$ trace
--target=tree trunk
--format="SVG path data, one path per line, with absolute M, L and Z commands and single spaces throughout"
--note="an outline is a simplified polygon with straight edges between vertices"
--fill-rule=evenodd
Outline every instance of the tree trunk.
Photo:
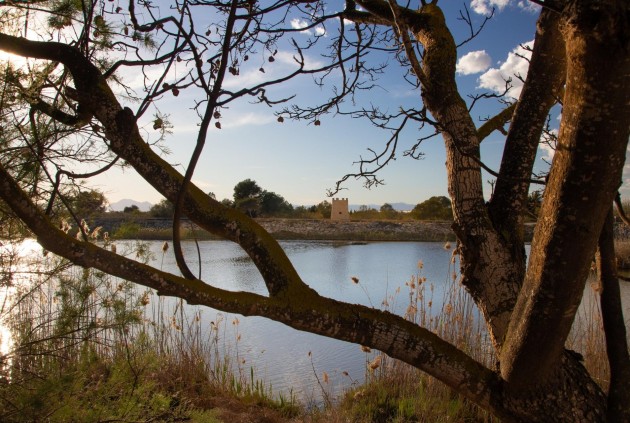
M 608 418 L 610 422 L 623 421 L 630 421 L 630 359 L 626 334 L 626 330 L 622 307 L 614 244 L 614 220 L 612 207 L 608 213 L 599 241 L 598 264 L 602 316 L 606 340 L 606 345 L 608 360 L 610 367 L 610 381 L 608 389 Z
M 563 30 L 567 54 L 567 79 L 559 140 L 532 245 L 528 272 L 510 323 L 505 346 L 501 352 L 501 374 L 515 388 L 529 385 L 550 375 L 556 367 L 582 297 L 584 287 L 604 220 L 619 187 L 629 135 L 630 109 L 630 53 L 628 49 L 627 18 L 628 3 L 612 0 L 606 8 L 599 9 L 600 5 L 575 3 L 566 13 Z M 606 139 L 601 139 L 601 134 L 607 134 Z
M 628 137 L 627 95 L 619 93 L 628 72 L 610 62 L 603 70 L 594 65 L 600 59 L 614 60 L 604 47 L 611 39 L 596 41 L 592 30 L 576 24 L 571 13 L 564 29 L 569 61 L 564 117 L 560 135 L 560 150 L 554 164 L 532 250 L 532 258 L 523 289 L 523 260 L 515 260 L 512 237 L 503 237 L 496 231 L 509 226 L 517 230 L 522 221 L 515 213 L 522 212 L 528 184 L 514 179 L 528 177 L 538 139 L 531 134 L 540 133 L 543 117 L 551 105 L 554 91 L 562 81 L 563 60 L 555 61 L 553 67 L 545 70 L 550 79 L 541 81 L 541 86 L 550 89 L 546 94 L 532 86 L 530 93 L 542 95 L 540 103 L 531 98 L 515 113 L 513 129 L 527 131 L 518 142 L 527 151 L 523 166 L 509 173 L 502 182 L 515 188 L 505 198 L 511 198 L 510 211 L 492 222 L 485 206 L 482 190 L 479 144 L 473 123 L 463 100 L 459 97 L 453 76 L 454 56 L 450 36 L 433 4 L 420 9 L 427 15 L 415 34 L 425 48 L 423 92 L 424 103 L 439 123 L 446 145 L 449 188 L 454 210 L 454 228 L 458 236 L 462 260 L 462 281 L 471 293 L 485 318 L 497 349 L 501 354 L 501 371 L 506 381 L 503 400 L 510 413 L 501 418 L 517 421 L 605 421 L 606 398 L 576 357 L 562 350 L 581 298 L 587 273 L 606 211 L 618 186 Z M 558 42 L 557 19 L 544 12 L 550 32 L 541 35 L 545 52 L 563 54 L 562 43 Z M 611 120 L 617 137 L 613 137 L 604 149 L 595 135 L 611 129 L 598 126 Z M 604 98 L 611 104 L 595 123 L 591 123 L 596 107 Z M 528 129 L 524 123 L 535 114 L 537 127 Z M 622 109 L 618 116 L 609 116 L 617 107 Z M 543 58 L 535 57 L 535 67 L 542 64 Z
M 509 249 L 513 268 L 512 278 L 519 286 L 524 279 L 526 268 L 526 261 L 524 245 L 524 218 L 526 211 L 531 177 L 543 127 L 547 119 L 549 111 L 556 102 L 562 90 L 566 72 L 566 66 L 564 41 L 559 29 L 560 16 L 552 11 L 543 9 L 537 23 L 537 30 L 527 75 L 521 94 L 516 107 L 505 143 L 499 175 L 488 207 L 494 227 Z M 515 306 L 517 295 L 504 305 L 511 311 Z
M 522 389 L 515 392 L 511 387 L 505 386 L 504 396 L 500 400 L 503 406 L 511 412 L 506 416 L 500 416 L 504 422 L 575 422 L 594 423 L 606 421 L 606 396 L 590 376 L 582 364 L 581 359 L 577 353 L 566 351 L 562 356 L 552 375 L 544 381 L 536 381 L 526 389 Z
M 444 139 L 447 153 L 447 163 L 448 187 L 453 206 L 454 218 L 453 228 L 458 237 L 461 262 L 462 282 L 471 294 L 485 318 L 494 345 L 498 348 L 507 330 L 511 310 L 518 293 L 519 284 L 515 273 L 511 254 L 493 228 L 485 203 L 482 185 L 479 143 L 475 126 L 465 103 L 459 94 L 455 80 L 456 46 L 440 9 L 431 3 L 422 7 L 419 14 L 420 18 L 414 33 L 425 49 L 423 60 L 422 96 L 425 105 L 438 122 Z
M 606 398 L 574 354 L 562 349 L 583 291 L 586 274 L 608 209 L 620 178 L 628 139 L 630 60 L 628 41 L 628 4 L 625 0 L 572 1 L 562 13 L 567 54 L 566 94 L 559 146 L 536 231 L 528 273 L 523 277 L 523 258 L 514 254 L 517 237 L 504 236 L 505 229 L 518 229 L 526 185 L 516 180 L 528 172 L 532 159 L 534 128 L 507 149 L 506 167 L 519 151 L 527 153 L 526 163 L 502 179 L 510 196 L 499 195 L 512 209 L 490 214 L 483 196 L 479 142 L 476 128 L 455 83 L 456 46 L 436 3 L 424 4 L 419 11 L 399 12 L 393 2 L 366 0 L 357 2 L 378 16 L 377 22 L 411 30 L 424 49 L 422 65 L 410 58 L 422 86 L 423 101 L 443 135 L 447 153 L 448 185 L 454 208 L 454 228 L 458 236 L 462 267 L 462 280 L 483 313 L 501 360 L 500 371 L 491 371 L 429 331 L 390 313 L 321 297 L 303 282 L 275 240 L 252 220 L 217 203 L 191 183 L 184 194 L 183 207 L 190 219 L 213 233 L 238 243 L 250 256 L 264 278 L 269 296 L 221 290 L 198 280 L 187 280 L 129 260 L 88 242 L 81 242 L 58 230 L 0 166 L 0 195 L 32 230 L 45 247 L 81 266 L 90 266 L 186 300 L 230 312 L 268 317 L 297 329 L 371 346 L 424 370 L 504 420 L 520 422 L 571 421 L 597 422 L 606 419 Z M 112 149 L 169 200 L 177 200 L 183 176 L 151 150 L 140 135 L 133 113 L 120 105 L 101 74 L 78 49 L 64 44 L 31 41 L 0 34 L 0 46 L 17 54 L 61 62 L 71 71 L 81 106 L 87 108 L 102 125 Z M 535 116 L 537 126 L 551 99 L 546 95 L 540 109 L 531 115 L 531 98 L 515 111 L 513 128 L 527 129 L 525 116 Z M 539 90 L 561 79 L 560 63 Z M 362 18 L 366 11 L 353 11 Z M 557 39 L 546 40 L 557 47 Z

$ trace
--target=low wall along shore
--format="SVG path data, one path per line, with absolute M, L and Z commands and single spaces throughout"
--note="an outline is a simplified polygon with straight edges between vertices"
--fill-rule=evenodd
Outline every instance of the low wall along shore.
M 441 241 L 454 240 L 455 236 L 451 228 L 452 222 L 424 221 L 390 221 L 386 220 L 374 221 L 335 221 L 320 219 L 297 219 L 263 218 L 256 221 L 277 239 L 284 240 L 334 240 L 357 241 Z M 127 237 L 134 237 L 142 239 L 170 239 L 170 229 L 173 222 L 169 219 L 147 218 L 99 217 L 90 222 L 95 226 L 103 226 L 103 230 L 115 235 L 121 228 L 133 226 L 135 231 L 128 231 Z M 211 235 L 197 229 L 194 236 L 204 239 L 214 239 Z M 182 228 L 186 231 L 191 225 L 186 221 L 182 221 Z

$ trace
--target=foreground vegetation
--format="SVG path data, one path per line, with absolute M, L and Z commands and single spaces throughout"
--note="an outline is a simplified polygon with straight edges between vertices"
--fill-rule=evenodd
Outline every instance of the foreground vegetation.
M 192 303 L 232 313 L 255 314 L 304 331 L 381 350 L 433 376 L 500 419 L 517 422 L 574 421 L 630 421 L 630 358 L 614 260 L 612 204 L 617 196 L 630 137 L 630 3 L 626 0 L 531 0 L 541 7 L 537 23 L 518 20 L 536 37 L 526 53 L 528 70 L 517 78 L 524 84 L 518 95 L 509 77 L 492 93 L 460 91 L 458 63 L 464 50 L 488 48 L 487 40 L 499 40 L 516 19 L 510 12 L 499 26 L 460 10 L 454 2 L 368 0 L 235 1 L 95 2 L 4 1 L 0 21 L 0 50 L 12 55 L 3 70 L 0 109 L 0 197 L 10 213 L 27 226 L 44 248 L 85 268 L 92 268 Z M 326 163 L 336 147 L 355 140 L 369 142 L 368 152 L 331 189 L 331 196 L 347 186 L 343 182 L 358 178 L 368 187 L 383 184 L 381 169 L 404 156 L 421 159 L 426 142 L 441 140 L 445 153 L 444 167 L 423 178 L 410 169 L 400 176 L 408 182 L 432 184 L 435 177 L 444 174 L 457 236 L 462 283 L 481 310 L 498 359 L 487 366 L 428 329 L 381 310 L 319 295 L 303 280 L 275 239 L 252 220 L 256 207 L 248 196 L 237 210 L 212 198 L 196 181 L 219 183 L 224 169 L 297 165 L 281 177 L 299 188 L 301 178 L 326 178 L 326 170 L 306 169 L 305 164 Z M 163 272 L 90 242 L 85 229 L 75 237 L 60 229 L 64 213 L 76 211 L 69 196 L 78 184 L 93 185 L 111 176 L 114 166 L 134 172 L 174 205 L 174 246 L 178 270 Z M 184 215 L 207 231 L 240 245 L 263 277 L 265 293 L 228 291 L 196 277 L 188 265 L 177 231 Z M 611 376 L 608 396 L 582 364 L 581 356 L 565 350 L 597 248 L 604 326 Z M 226 130 L 254 102 L 278 124 L 295 119 L 295 131 L 267 125 L 249 136 L 232 138 Z M 544 194 L 529 257 L 525 256 L 523 226 L 529 192 L 544 185 Z M 535 164 L 541 141 L 556 151 L 547 176 Z M 188 142 L 190 157 L 164 156 L 184 144 L 167 136 L 173 129 Z M 302 155 L 284 156 L 286 142 L 301 143 Z M 354 118 L 374 126 L 375 136 L 355 130 Z M 491 198 L 484 192 L 486 173 L 496 177 Z M 412 97 L 389 95 L 406 82 Z M 210 154 L 222 163 L 217 167 L 203 159 Z M 295 136 L 309 125 L 313 137 Z M 201 162 L 217 177 L 201 173 Z M 496 2 L 473 1 L 473 10 L 482 5 Z M 476 38 L 483 27 L 492 33 Z M 251 141 L 266 143 L 251 149 Z M 169 120 L 167 110 L 178 110 Z
M 365 347 L 365 380 L 349 380 L 347 392 L 335 392 L 325 371 L 313 371 L 321 389 L 319 398 L 312 398 L 306 403 L 289 394 L 274 394 L 272 388 L 257 377 L 255 369 L 235 359 L 222 340 L 232 322 L 220 314 L 208 330 L 202 326 L 199 312 L 185 314 L 180 300 L 168 304 L 150 291 L 140 291 L 131 284 L 94 270 L 77 268 L 60 259 L 30 254 L 28 263 L 18 259 L 17 251 L 6 248 L 2 253 L 4 285 L 14 301 L 5 302 L 1 322 L 10 328 L 14 344 L 2 358 L 2 376 L 0 380 L 1 421 L 147 421 L 244 422 L 407 422 L 496 421 L 488 413 L 455 394 L 441 383 L 412 367 Z M 433 285 L 422 276 L 422 263 L 418 263 L 418 273 L 380 305 L 387 310 L 395 302 L 406 301 L 405 317 L 433 331 L 489 367 L 496 359 L 474 304 L 456 282 L 455 263 L 458 257 L 454 251 L 451 282 L 443 299 L 433 298 Z M 591 290 L 589 305 L 578 318 L 579 333 L 575 333 L 569 346 L 582 354 L 592 375 L 605 390 L 609 380 L 595 290 Z M 141 243 L 132 250 L 122 252 L 148 260 L 148 252 Z M 360 281 L 353 278 L 356 289 L 362 289 Z

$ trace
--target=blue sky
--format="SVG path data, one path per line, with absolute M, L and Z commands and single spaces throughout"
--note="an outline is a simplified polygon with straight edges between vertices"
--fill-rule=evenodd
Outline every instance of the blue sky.
M 211 129 L 193 179 L 202 190 L 214 192 L 218 199 L 231 198 L 234 185 L 243 179 L 251 178 L 265 189 L 278 193 L 294 204 L 315 204 L 326 199 L 326 190 L 345 174 L 357 170 L 352 164 L 361 156 L 367 157 L 369 147 L 378 151 L 389 137 L 387 132 L 375 128 L 367 121 L 332 115 L 323 116 L 320 126 L 287 120 L 278 124 L 273 109 L 263 105 L 254 105 L 245 100 L 222 112 L 222 129 Z M 523 61 L 511 53 L 521 44 L 533 41 L 537 12 L 527 3 L 505 0 L 475 0 L 469 5 L 473 19 L 478 23 L 493 4 L 496 9 L 495 15 L 478 37 L 459 49 L 458 84 L 463 95 L 484 92 L 503 85 L 502 77 L 524 70 Z M 382 204 L 386 202 L 405 202 L 415 204 L 435 195 L 447 195 L 444 150 L 441 138 L 437 137 L 422 144 L 423 160 L 415 160 L 398 154 L 398 159 L 380 172 L 386 184 L 369 190 L 362 187 L 362 182 L 348 181 L 337 197 L 348 197 L 351 204 Z M 195 95 L 186 91 L 176 97 L 162 99 L 161 111 L 170 115 L 174 128 L 165 143 L 172 153 L 166 158 L 183 170 L 194 147 L 196 132 L 195 114 L 192 110 Z M 419 92 L 404 81 L 399 65 L 393 61 L 387 71 L 378 82 L 379 86 L 358 96 L 360 103 L 377 105 L 385 110 L 396 111 L 401 107 L 421 106 Z M 126 198 L 157 203 L 162 197 L 129 169 L 124 171 L 116 169 L 92 181 L 91 185 L 104 191 L 111 202 Z M 303 105 L 313 104 L 315 99 L 327 97 L 327 88 L 321 89 L 315 86 L 310 78 L 300 78 L 273 91 L 279 95 L 298 93 L 295 101 Z M 266 64 L 266 74 L 242 71 L 240 76 L 227 81 L 228 86 L 236 87 L 251 79 L 281 74 L 291 66 L 291 51 L 280 49 L 275 62 Z M 441 3 L 456 39 L 462 40 L 468 36 L 468 27 L 457 19 L 464 3 L 444 0 Z M 498 169 L 504 138 L 497 132 L 482 144 L 482 158 L 488 166 Z M 499 110 L 496 100 L 489 100 L 478 105 L 473 111 L 474 119 L 489 116 Z M 413 144 L 420 133 L 414 128 L 408 128 L 403 135 L 401 151 Z M 132 84 L 139 77 L 128 72 L 125 79 Z M 312 64 L 321 60 L 312 52 L 307 53 Z M 152 131 L 150 121 L 141 122 L 149 135 Z M 296 33 L 295 38 L 299 40 L 309 37 L 308 33 Z M 334 34 L 334 25 L 326 28 Z

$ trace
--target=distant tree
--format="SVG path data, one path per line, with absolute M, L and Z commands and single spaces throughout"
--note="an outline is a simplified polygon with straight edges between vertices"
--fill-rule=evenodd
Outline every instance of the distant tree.
M 108 204 L 108 202 L 105 196 L 102 192 L 95 190 L 91 190 L 89 191 L 80 191 L 70 199 L 70 205 L 75 216 L 80 219 L 87 218 L 95 214 L 102 213 L 106 211 Z
M 166 199 L 162 199 L 161 201 L 154 205 L 150 208 L 149 213 L 152 217 L 161 218 L 172 218 L 174 213 L 174 209 L 172 203 Z
M 380 213 L 383 218 L 388 219 L 392 219 L 396 217 L 398 213 L 393 207 L 390 203 L 384 203 L 380 208 Z
M 234 190 L 233 198 L 235 203 L 241 200 L 249 198 L 256 198 L 260 197 L 263 193 L 263 189 L 254 181 L 250 179 L 245 179 L 235 185 Z
M 134 204 L 133 205 L 124 207 L 123 212 L 124 213 L 139 213 L 140 211 L 138 206 Z
M 375 220 L 380 218 L 380 214 L 378 210 L 367 205 L 361 205 L 358 210 L 354 211 L 354 213 L 351 213 L 351 217 L 355 219 L 364 219 Z
M 221 201 L 220 203 L 224 206 L 230 208 L 234 207 L 234 202 L 231 200 L 227 198 L 226 198 L 222 200 Z
M 292 214 L 292 217 L 297 218 L 305 218 L 309 216 L 311 214 L 310 209 L 305 206 L 301 205 L 294 207 Z
M 236 184 L 234 187 L 233 200 L 234 198 L 233 207 L 243 212 L 251 217 L 258 217 L 261 211 L 261 198 L 264 192 L 262 188 L 254 181 L 248 178 Z
M 530 218 L 535 219 L 537 218 L 542 204 L 542 191 L 537 190 L 530 193 L 527 200 L 527 204 L 526 211 Z
M 412 217 L 419 220 L 453 220 L 451 200 L 449 198 L 442 196 L 435 196 L 415 206 L 411 213 Z
M 318 204 L 318 205 L 314 206 L 315 210 L 314 211 L 318 213 L 325 219 L 329 219 L 331 216 L 332 208 L 332 204 L 327 201 L 323 201 Z
M 285 216 L 290 215 L 293 210 L 293 206 L 280 195 L 273 192 L 268 191 L 264 191 L 260 198 L 260 211 L 261 215 L 266 216 Z
M 234 201 L 234 207 L 247 215 L 251 217 L 255 217 L 259 216 L 261 207 L 260 198 L 256 197 L 247 197 Z

